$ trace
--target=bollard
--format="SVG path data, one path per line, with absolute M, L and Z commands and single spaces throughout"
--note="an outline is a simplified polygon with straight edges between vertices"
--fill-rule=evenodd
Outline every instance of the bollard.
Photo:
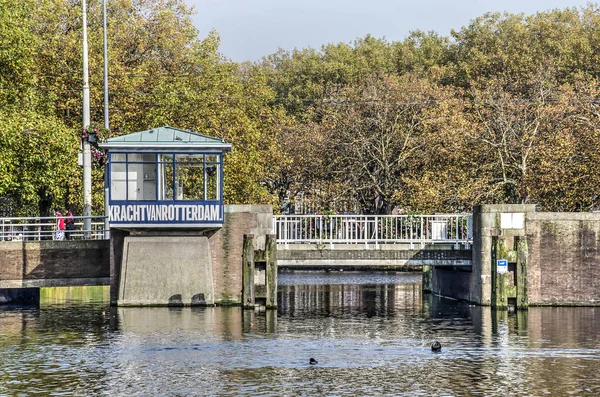
M 266 295 L 266 309 L 277 309 L 277 251 L 276 236 L 272 234 L 266 236 L 265 252 L 266 268 L 266 282 L 267 286 Z
M 242 304 L 244 308 L 254 308 L 255 303 L 254 284 L 254 235 L 250 234 L 243 236 L 242 273 Z
M 516 299 L 517 310 L 524 310 L 528 309 L 527 279 L 527 268 L 528 246 L 526 236 L 515 236 L 515 244 L 517 252 L 516 271 Z

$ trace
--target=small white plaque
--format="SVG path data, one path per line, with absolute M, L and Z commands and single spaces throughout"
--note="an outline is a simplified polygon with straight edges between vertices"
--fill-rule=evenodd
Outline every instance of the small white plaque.
M 524 229 L 524 213 L 501 213 L 501 229 Z

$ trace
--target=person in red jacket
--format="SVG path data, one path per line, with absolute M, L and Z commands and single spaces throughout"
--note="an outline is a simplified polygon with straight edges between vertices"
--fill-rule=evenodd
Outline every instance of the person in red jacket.
M 64 232 L 65 228 L 65 224 L 63 215 L 59 211 L 55 211 L 55 215 L 57 220 L 56 228 L 54 236 L 55 241 L 56 240 L 64 240 L 65 234 Z

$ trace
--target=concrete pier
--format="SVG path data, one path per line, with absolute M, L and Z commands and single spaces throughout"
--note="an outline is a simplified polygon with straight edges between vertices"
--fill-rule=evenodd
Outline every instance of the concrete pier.
M 473 245 L 472 269 L 433 266 L 432 279 L 432 291 L 436 294 L 504 310 L 509 308 L 524 309 L 530 306 L 600 306 L 600 235 L 600 213 L 536 213 L 534 205 L 499 205 L 483 205 L 475 207 L 473 217 L 474 236 Z
M 212 266 L 208 236 L 194 235 L 193 231 L 186 234 L 181 232 L 176 235 L 157 236 L 144 234 L 124 237 L 123 254 L 120 271 L 117 301 L 117 306 L 144 306 L 148 305 L 189 306 L 199 305 L 208 306 L 214 305 L 214 296 Z
M 226 206 L 223 227 L 217 229 L 189 230 L 166 229 L 158 231 L 112 229 L 111 234 L 111 304 L 119 306 L 173 306 L 254 305 L 256 297 L 263 298 L 263 305 L 271 305 L 271 295 L 266 294 L 274 289 L 266 281 L 277 283 L 271 271 L 268 278 L 263 275 L 265 293 L 259 291 L 261 283 L 243 284 L 244 280 L 254 280 L 255 276 L 246 279 L 245 272 L 250 271 L 255 274 L 255 252 L 263 252 L 262 264 L 266 266 L 264 249 L 273 245 L 269 240 L 272 212 L 271 206 Z M 244 235 L 252 236 L 252 240 L 244 239 Z M 273 301 L 276 308 L 276 294 Z

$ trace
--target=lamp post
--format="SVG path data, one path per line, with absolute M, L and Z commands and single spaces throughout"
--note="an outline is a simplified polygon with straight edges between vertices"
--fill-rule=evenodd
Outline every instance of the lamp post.
M 108 83 L 108 61 L 107 38 L 107 23 L 106 0 L 103 0 L 103 27 L 104 61 L 104 124 L 106 129 L 109 130 L 109 111 L 108 104 L 109 106 Z M 104 226 L 104 236 L 107 240 L 110 236 L 109 227 L 109 221 L 108 217 L 109 213 L 109 208 L 108 203 L 109 199 L 108 180 L 108 166 L 105 166 L 104 179 L 105 177 L 104 200 L 105 217 Z
M 109 102 L 108 87 L 108 61 L 107 38 L 107 29 L 106 0 L 103 0 L 103 30 L 104 70 L 104 125 L 107 130 L 109 129 L 109 111 L 108 106 Z
M 87 138 L 82 140 L 83 158 L 83 216 L 84 234 L 85 238 L 89 238 L 91 233 L 91 221 L 92 195 L 91 190 L 92 186 L 91 163 L 91 157 L 90 144 Z M 82 0 L 82 13 L 83 35 L 83 129 L 87 129 L 90 124 L 90 110 L 89 87 L 87 31 L 87 25 L 86 0 Z

